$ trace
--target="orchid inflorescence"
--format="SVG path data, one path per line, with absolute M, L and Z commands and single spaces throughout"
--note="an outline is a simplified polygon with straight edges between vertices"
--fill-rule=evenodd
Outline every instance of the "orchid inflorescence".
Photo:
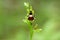
M 35 25 L 33 29 L 32 21 L 33 23 L 35 18 L 34 17 L 34 10 L 33 10 L 31 5 L 27 2 L 24 2 L 24 6 L 26 7 L 27 11 L 27 16 L 26 14 L 25 19 L 22 20 L 29 25 L 30 35 L 30 40 L 32 40 L 33 32 L 39 32 L 43 29 L 37 29 L 38 24 Z

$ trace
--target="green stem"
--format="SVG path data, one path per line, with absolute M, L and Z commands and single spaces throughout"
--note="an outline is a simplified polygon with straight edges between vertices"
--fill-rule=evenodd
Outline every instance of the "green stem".
M 30 34 L 30 40 L 32 40 L 33 32 L 33 27 L 31 23 L 32 22 L 29 22 L 29 26 Z
M 30 28 L 31 26 L 30 31 L 30 40 L 32 40 L 33 33 L 33 29 L 31 24 Z

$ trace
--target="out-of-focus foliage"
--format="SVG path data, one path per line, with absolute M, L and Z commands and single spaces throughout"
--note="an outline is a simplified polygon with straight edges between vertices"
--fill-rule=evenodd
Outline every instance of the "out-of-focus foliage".
M 24 2 L 27 2 L 29 0 L 0 0 L 0 40 L 29 40 L 29 29 L 27 24 L 26 24 L 22 21 L 25 17 L 27 13 L 25 7 L 24 6 Z M 33 36 L 33 40 L 60 40 L 60 1 L 58 0 L 31 0 L 31 2 L 30 2 L 33 7 L 35 14 L 35 18 L 36 18 L 34 23 L 33 24 L 34 26 L 37 22 L 38 25 L 38 28 L 41 28 L 43 30 L 40 32 L 34 32 Z

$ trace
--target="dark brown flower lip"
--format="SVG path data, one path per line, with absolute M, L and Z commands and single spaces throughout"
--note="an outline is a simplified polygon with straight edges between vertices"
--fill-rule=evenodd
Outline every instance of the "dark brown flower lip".
M 34 17 L 29 17 L 28 20 L 33 21 L 34 19 Z

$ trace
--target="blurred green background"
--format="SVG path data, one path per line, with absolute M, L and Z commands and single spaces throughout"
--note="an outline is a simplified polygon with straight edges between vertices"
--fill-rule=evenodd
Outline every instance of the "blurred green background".
M 26 9 L 24 5 L 24 2 L 30 2 L 30 3 L 33 7 L 35 14 L 35 18 L 36 18 L 33 24 L 36 25 L 34 24 L 38 24 L 38 28 L 41 28 L 43 30 L 40 32 L 34 32 L 33 36 L 33 40 L 60 40 L 60 0 L 29 0 L 31 1 L 27 0 L 0 0 L 0 40 L 30 40 L 29 37 L 29 29 L 27 24 L 22 21 L 25 17 L 27 13 Z

